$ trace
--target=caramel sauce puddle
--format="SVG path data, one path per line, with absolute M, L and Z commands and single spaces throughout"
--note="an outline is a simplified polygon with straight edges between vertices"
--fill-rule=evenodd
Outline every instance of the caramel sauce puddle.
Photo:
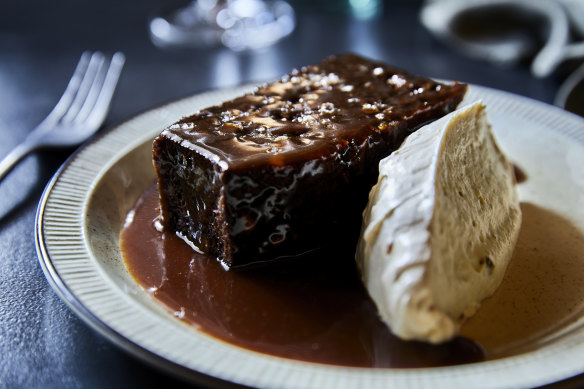
M 179 319 L 212 336 L 235 345 L 271 355 L 313 362 L 358 367 L 428 367 L 469 363 L 498 358 L 537 348 L 545 337 L 561 329 L 584 313 L 584 234 L 564 218 L 533 204 L 522 203 L 523 223 L 515 253 L 502 284 L 497 291 L 462 328 L 462 336 L 439 346 L 418 342 L 406 342 L 392 335 L 379 318 L 374 305 L 361 283 L 353 259 L 353 252 L 322 253 L 304 259 L 252 271 L 225 271 L 213 258 L 197 253 L 173 234 L 158 232 L 154 223 L 159 214 L 157 189 L 154 184 L 144 193 L 135 206 L 132 221 L 126 224 L 121 234 L 121 246 L 127 269 L 142 287 Z

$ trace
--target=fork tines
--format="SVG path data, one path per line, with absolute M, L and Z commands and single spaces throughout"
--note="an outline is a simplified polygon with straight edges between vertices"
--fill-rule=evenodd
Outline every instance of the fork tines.
M 108 62 L 103 53 L 86 51 L 82 55 L 77 65 L 74 73 L 62 97 L 47 118 L 47 121 L 88 122 L 96 123 L 103 121 L 107 113 L 108 108 L 126 58 L 121 52 L 116 52 Z

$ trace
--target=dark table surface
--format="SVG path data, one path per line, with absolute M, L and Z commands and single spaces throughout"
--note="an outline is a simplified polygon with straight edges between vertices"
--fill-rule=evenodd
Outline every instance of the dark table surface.
M 375 58 L 426 76 L 463 81 L 508 91 L 550 103 L 559 85 L 561 74 L 540 80 L 531 76 L 526 65 L 503 68 L 470 59 L 453 52 L 435 40 L 417 21 L 421 1 L 403 0 L 384 3 L 383 12 L 376 18 L 365 21 L 356 19 L 350 12 L 327 8 L 326 2 L 297 1 L 298 25 L 292 36 L 269 49 L 256 52 L 235 53 L 225 49 L 159 49 L 150 42 L 147 30 L 147 20 L 162 3 L 152 0 L 99 1 L 67 0 L 39 1 L 0 1 L 0 156 L 6 155 L 49 112 L 63 91 L 81 52 L 88 49 L 110 53 L 119 50 L 126 54 L 127 62 L 105 128 L 154 106 L 201 91 L 276 78 L 295 67 L 316 62 L 330 54 L 351 51 Z M 37 152 L 23 161 L 0 185 L 0 388 L 62 388 L 181 387 L 190 385 L 127 354 L 94 331 L 75 315 L 50 287 L 38 263 L 34 236 L 36 207 L 44 187 L 60 165 L 74 150 Z M 565 386 L 577 386 L 579 381 L 568 381 Z

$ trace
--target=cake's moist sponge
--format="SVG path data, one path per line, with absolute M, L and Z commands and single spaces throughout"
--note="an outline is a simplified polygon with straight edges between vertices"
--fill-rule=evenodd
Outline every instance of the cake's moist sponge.
M 395 334 L 403 338 L 437 342 L 445 341 L 456 335 L 462 323 L 478 309 L 482 300 L 491 295 L 502 281 L 508 263 L 512 256 L 521 225 L 521 214 L 512 165 L 498 147 L 487 120 L 485 105 L 474 103 L 422 128 L 407 138 L 399 150 L 381 161 L 378 182 L 371 191 L 368 205 L 364 213 L 362 234 L 357 251 L 357 260 L 363 280 L 383 319 Z
M 465 94 L 466 85 L 439 83 L 351 54 L 328 57 L 321 63 L 294 71 L 280 80 L 260 87 L 255 92 L 206 109 L 184 118 L 162 131 L 153 143 L 153 158 L 160 190 L 162 223 L 165 229 L 173 230 L 198 249 L 217 257 L 227 269 L 299 255 L 329 245 L 357 244 L 362 209 L 366 206 L 368 192 L 376 180 L 378 162 L 398 147 L 406 136 L 422 125 L 438 118 L 455 109 Z

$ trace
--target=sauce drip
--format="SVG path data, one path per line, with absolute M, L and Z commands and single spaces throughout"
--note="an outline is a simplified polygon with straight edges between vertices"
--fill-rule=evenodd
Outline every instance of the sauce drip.
M 513 168 L 514 174 L 517 184 L 525 182 L 527 179 L 527 175 L 520 167 L 515 164 L 514 163 Z
M 159 212 L 158 194 L 154 184 L 142 195 L 133 211 L 133 216 L 121 233 L 121 246 L 127 268 L 139 284 L 178 318 L 211 335 L 238 346 L 273 355 L 313 362 L 360 367 L 428 367 L 467 363 L 507 356 L 538 348 L 543 337 L 561 329 L 584 313 L 584 234 L 566 219 L 533 204 L 522 203 L 523 224 L 513 258 L 500 288 L 461 329 L 462 336 L 439 346 L 418 342 L 407 342 L 394 337 L 377 316 L 376 309 L 362 285 L 353 260 L 353 253 L 324 252 L 278 265 L 246 271 L 226 271 L 211 257 L 197 253 L 174 234 L 157 232 L 155 225 Z

